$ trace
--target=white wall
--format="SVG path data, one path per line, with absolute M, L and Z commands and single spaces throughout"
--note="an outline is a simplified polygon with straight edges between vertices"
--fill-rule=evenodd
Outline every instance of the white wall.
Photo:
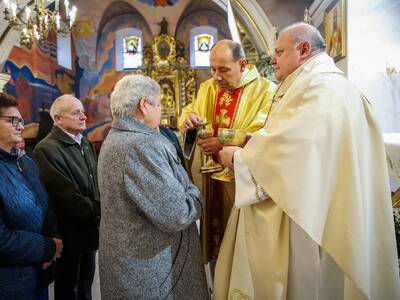
M 344 71 L 348 78 L 358 86 L 371 101 L 377 118 L 384 132 L 400 132 L 400 74 L 387 75 L 386 66 L 395 66 L 400 70 L 400 0 L 346 0 L 347 10 L 347 56 L 336 63 L 339 68 Z M 310 7 L 314 24 L 318 27 L 323 23 L 323 13 L 333 0 L 316 0 Z
M 348 1 L 348 39 L 349 43 L 348 60 L 348 77 L 365 93 L 372 103 L 377 117 L 384 132 L 400 132 L 400 75 L 388 75 L 386 72 L 387 65 L 400 67 L 400 0 L 375 0 L 351 1 Z

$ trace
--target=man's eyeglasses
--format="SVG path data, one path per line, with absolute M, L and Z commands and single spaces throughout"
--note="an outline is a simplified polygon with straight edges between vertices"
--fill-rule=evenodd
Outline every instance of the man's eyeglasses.
M 22 126 L 24 126 L 24 119 L 14 116 L 4 116 L 0 115 L 0 118 L 7 118 L 9 123 L 11 123 L 13 127 L 17 127 L 19 123 Z

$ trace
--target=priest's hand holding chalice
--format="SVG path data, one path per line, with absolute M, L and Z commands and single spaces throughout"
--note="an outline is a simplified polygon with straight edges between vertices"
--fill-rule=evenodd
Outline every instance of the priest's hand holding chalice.
M 219 128 L 218 131 L 218 138 L 221 143 L 224 147 L 227 146 L 237 146 L 231 148 L 235 148 L 239 149 L 238 147 L 246 143 L 247 135 L 245 131 L 233 129 L 225 128 Z M 220 172 L 216 173 L 211 176 L 212 179 L 228 182 L 234 181 L 234 175 L 233 171 L 230 167 L 226 166 L 224 170 Z M 226 162 L 225 165 L 229 165 Z
M 202 165 L 200 169 L 201 174 L 202 173 L 209 173 L 221 171 L 223 167 L 219 164 L 214 161 L 212 157 L 212 152 L 208 153 L 205 149 L 204 151 L 205 143 L 206 139 L 211 139 L 214 135 L 214 131 L 211 125 L 212 124 L 209 124 L 205 118 L 204 118 L 202 123 L 198 124 L 197 127 L 197 134 L 199 139 L 199 146 L 203 145 L 203 150 Z

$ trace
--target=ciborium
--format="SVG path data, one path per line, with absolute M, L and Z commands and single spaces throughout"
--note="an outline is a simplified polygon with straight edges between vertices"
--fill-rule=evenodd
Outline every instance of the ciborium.
M 202 173 L 209 173 L 221 171 L 223 168 L 220 164 L 216 163 L 213 159 L 212 156 L 206 155 L 203 151 L 202 161 L 202 165 L 200 169 L 201 174 Z M 211 137 L 213 137 L 214 133 L 213 129 L 210 125 L 205 122 L 202 122 L 204 123 L 198 125 L 197 130 L 197 132 L 198 138 L 203 139 Z
M 226 128 L 218 128 L 218 138 L 223 146 L 240 146 L 244 144 L 246 140 L 246 132 L 241 130 L 232 129 Z M 211 176 L 212 179 L 228 182 L 232 182 L 234 179 L 234 173 L 232 169 L 226 166 L 221 172 L 216 173 Z

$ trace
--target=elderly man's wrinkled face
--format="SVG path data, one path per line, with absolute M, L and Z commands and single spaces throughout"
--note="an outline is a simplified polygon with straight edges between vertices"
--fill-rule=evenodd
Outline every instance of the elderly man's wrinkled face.
M 22 134 L 23 128 L 24 130 L 23 121 L 21 115 L 16 107 L 9 107 L 5 108 L 1 108 L 0 111 L 0 145 L 3 150 L 9 151 L 18 143 L 23 142 Z
M 79 100 L 74 97 L 71 97 L 64 100 L 60 103 L 64 108 L 61 114 L 55 116 L 55 123 L 61 128 L 70 133 L 75 135 L 83 132 L 86 128 L 86 121 L 87 117 L 84 113 L 84 109 L 82 104 L 80 100 Z
M 275 49 L 275 53 L 270 63 L 273 64 L 275 71 L 275 76 L 277 80 L 281 81 L 283 80 L 292 73 L 302 64 L 301 53 L 299 46 L 295 45 L 291 35 L 289 31 L 281 33 L 277 41 Z
M 246 67 L 247 63 L 245 59 L 241 59 L 237 61 L 234 61 L 231 50 L 226 44 L 220 44 L 222 45 L 217 45 L 212 49 L 210 57 L 210 66 L 211 74 L 219 88 L 231 90 L 236 88 L 240 81 L 243 73 Z

